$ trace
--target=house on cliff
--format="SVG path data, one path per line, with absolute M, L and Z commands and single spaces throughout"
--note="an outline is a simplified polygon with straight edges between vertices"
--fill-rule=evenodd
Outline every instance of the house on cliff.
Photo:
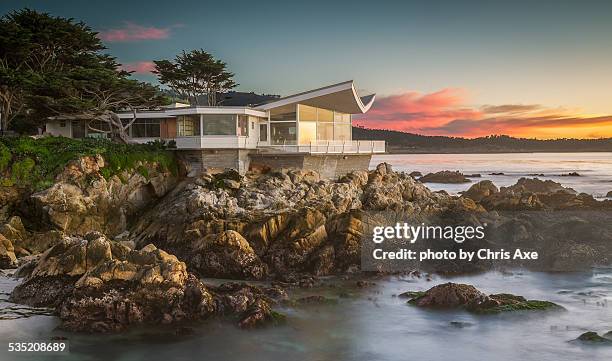
M 233 168 L 242 173 L 252 167 L 265 166 L 274 168 L 281 167 L 298 167 L 317 170 L 325 177 L 334 177 L 355 169 L 367 169 L 372 154 L 385 152 L 385 142 L 373 140 L 353 141 L 352 136 L 352 115 L 366 113 L 372 105 L 376 95 L 360 97 L 352 80 L 280 98 L 275 98 L 260 105 L 224 106 L 191 106 L 178 103 L 160 110 L 136 112 L 136 119 L 129 128 L 129 136 L 136 142 L 145 143 L 159 139 L 172 140 L 176 143 L 176 151 L 196 169 L 207 168 Z M 75 138 L 106 136 L 90 129 L 104 129 L 104 124 L 88 127 L 85 120 L 48 120 L 46 127 L 47 134 Z M 127 122 L 133 120 L 134 114 L 125 112 L 117 114 Z

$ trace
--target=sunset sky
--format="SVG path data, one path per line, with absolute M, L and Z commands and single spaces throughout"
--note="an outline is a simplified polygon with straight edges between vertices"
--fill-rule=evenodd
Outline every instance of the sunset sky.
M 285 95 L 353 78 L 363 93 L 374 92 L 378 95 L 373 109 L 355 123 L 369 127 L 392 129 L 424 134 L 472 137 L 493 134 L 543 138 L 572 137 L 592 138 L 612 136 L 612 1 L 329 1 L 157 1 L 52 1 L 2 0 L 0 12 L 4 13 L 24 6 L 84 21 L 97 31 L 111 53 L 141 80 L 156 81 L 151 74 L 152 60 L 173 58 L 179 51 L 203 48 L 227 62 L 240 84 L 238 90 Z

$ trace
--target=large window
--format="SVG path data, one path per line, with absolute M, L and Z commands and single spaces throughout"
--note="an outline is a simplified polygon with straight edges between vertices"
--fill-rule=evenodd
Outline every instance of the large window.
M 200 136 L 200 115 L 189 115 L 187 116 L 177 116 L 177 136 Z
M 352 139 L 351 118 L 350 114 L 341 113 L 330 110 L 299 104 L 299 140 L 300 144 L 306 144 L 316 140 L 327 141 L 337 140 L 338 141 L 347 141 Z
M 274 122 L 281 121 L 296 121 L 297 117 L 296 118 L 296 113 L 295 106 L 291 106 L 293 107 L 287 108 L 283 107 L 277 110 L 272 110 L 270 114 L 270 121 Z
M 296 145 L 296 140 L 297 130 L 295 122 L 281 122 L 277 123 L 271 122 L 270 125 L 271 140 L 273 145 Z
M 134 138 L 146 138 L 151 137 L 156 138 L 160 137 L 160 119 L 145 119 L 137 118 L 131 126 L 131 136 Z
M 286 106 L 271 110 L 270 115 L 270 139 L 272 145 L 293 145 L 297 144 L 297 122 L 296 124 L 297 114 L 296 112 L 297 106 L 293 104 Z
M 236 130 L 236 115 L 228 114 L 203 114 L 204 123 L 203 134 L 206 135 L 237 135 Z

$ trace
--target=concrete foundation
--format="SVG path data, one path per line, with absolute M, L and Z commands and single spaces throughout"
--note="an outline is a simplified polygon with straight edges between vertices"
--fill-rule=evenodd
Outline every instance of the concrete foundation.
M 371 155 L 352 155 L 348 154 L 344 155 L 329 155 L 297 154 L 278 155 L 266 154 L 251 154 L 251 167 L 258 167 L 283 168 L 298 168 L 314 170 L 318 172 L 322 178 L 333 179 L 354 170 L 367 170 L 371 159 Z
M 333 155 L 317 154 L 263 154 L 253 150 L 220 149 L 216 150 L 177 150 L 179 157 L 190 164 L 192 173 L 196 174 L 205 168 L 219 170 L 230 169 L 236 169 L 242 174 L 252 168 L 297 168 L 315 170 L 324 178 L 330 179 L 338 177 L 354 170 L 367 170 L 371 159 L 371 154 L 337 154 Z

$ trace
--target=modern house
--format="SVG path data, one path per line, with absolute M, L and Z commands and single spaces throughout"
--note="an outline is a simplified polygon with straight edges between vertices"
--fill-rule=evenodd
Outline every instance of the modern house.
M 385 152 L 385 141 L 352 141 L 352 115 L 366 113 L 372 105 L 375 95 L 359 97 L 352 80 L 332 85 L 273 100 L 264 104 L 252 106 L 192 106 L 177 104 L 159 110 L 136 112 L 136 119 L 129 129 L 129 135 L 134 141 L 144 143 L 159 139 L 175 140 L 177 152 L 197 170 L 203 168 L 234 168 L 243 173 L 251 167 L 266 166 L 274 168 L 281 167 L 298 167 L 318 170 L 323 176 L 334 177 L 354 169 L 367 169 L 372 154 Z M 106 136 L 102 133 L 90 128 L 102 130 L 108 128 L 106 124 L 92 124 L 88 127 L 84 120 L 53 120 L 47 121 L 46 134 L 76 138 Z M 120 113 L 119 117 L 127 122 L 133 119 L 133 113 Z

